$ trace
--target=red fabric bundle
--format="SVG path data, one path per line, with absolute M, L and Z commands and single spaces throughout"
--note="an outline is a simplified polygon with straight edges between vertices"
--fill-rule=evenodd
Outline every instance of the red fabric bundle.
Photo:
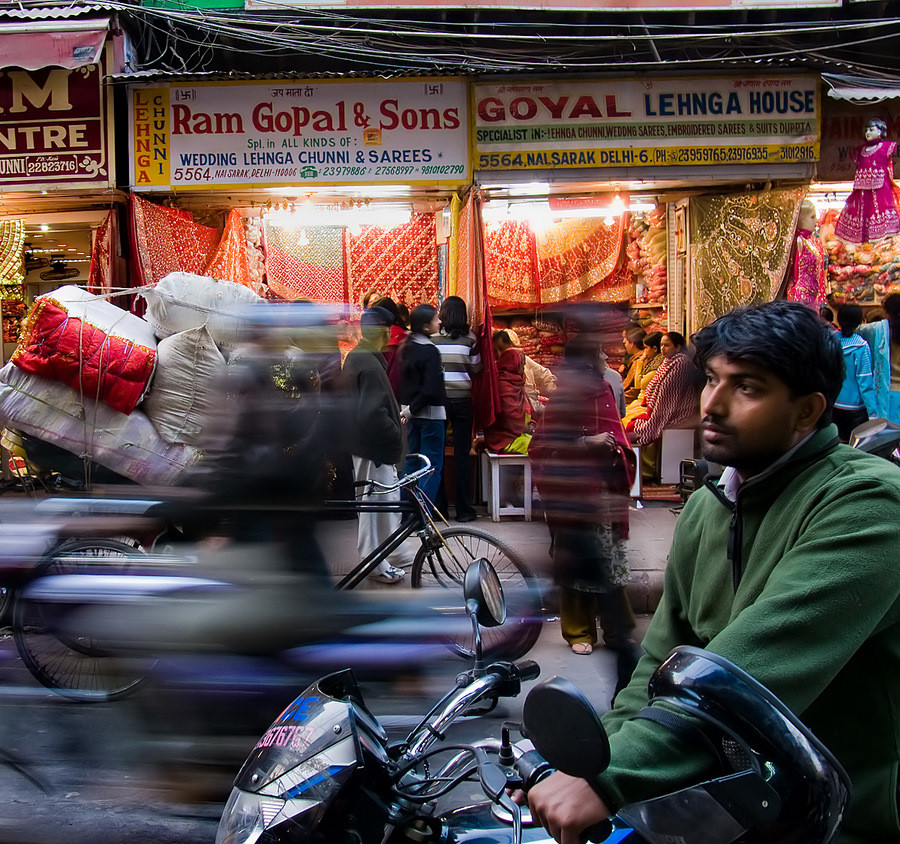
M 91 398 L 100 400 L 124 414 L 130 414 L 142 396 L 155 366 L 156 351 L 124 338 L 112 335 L 72 315 L 50 298 L 38 298 L 25 324 L 20 343 L 12 357 L 13 362 L 23 370 L 39 376 L 59 381 Z

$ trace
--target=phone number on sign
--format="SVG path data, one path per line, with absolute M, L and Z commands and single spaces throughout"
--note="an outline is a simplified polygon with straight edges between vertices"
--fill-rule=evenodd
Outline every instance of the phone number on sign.
M 665 163 L 670 165 L 704 163 L 780 162 L 789 161 L 812 161 L 817 158 L 814 145 L 798 145 L 783 147 L 696 147 L 665 150 Z

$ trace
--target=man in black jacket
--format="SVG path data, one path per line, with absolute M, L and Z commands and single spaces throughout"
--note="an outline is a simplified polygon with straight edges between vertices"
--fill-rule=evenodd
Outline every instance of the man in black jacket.
M 403 449 L 403 431 L 399 408 L 388 379 L 386 362 L 382 351 L 388 339 L 392 315 L 383 308 L 373 307 L 364 311 L 361 317 L 361 340 L 347 356 L 342 373 L 344 386 L 350 399 L 351 428 L 348 438 L 356 482 L 376 481 L 382 484 L 396 483 L 398 477 L 396 467 L 401 458 Z M 401 516 L 397 513 L 359 513 L 358 548 L 361 559 L 366 557 L 399 526 Z M 393 564 L 408 562 L 399 549 L 390 561 L 384 561 L 372 576 L 376 580 L 390 584 L 402 582 L 405 572 Z M 363 489 L 359 499 L 379 501 L 400 500 L 400 492 L 389 494 L 371 494 Z

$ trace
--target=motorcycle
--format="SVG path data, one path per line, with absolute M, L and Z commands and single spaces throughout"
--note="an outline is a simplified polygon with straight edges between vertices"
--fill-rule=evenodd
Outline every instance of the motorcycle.
M 852 430 L 849 443 L 853 448 L 882 457 L 900 467 L 900 425 L 880 417 L 870 420 Z
M 524 725 L 503 724 L 500 736 L 467 745 L 447 742 L 447 729 L 458 717 L 486 712 L 501 698 L 518 696 L 523 682 L 537 678 L 541 670 L 534 661 L 482 663 L 479 629 L 502 623 L 505 611 L 501 585 L 488 564 L 481 560 L 471 563 L 464 580 L 465 605 L 475 632 L 475 664 L 401 742 L 389 742 L 387 731 L 367 708 L 350 669 L 325 676 L 301 693 L 262 735 L 238 774 L 218 827 L 217 844 L 268 844 L 272 842 L 327 842 L 333 844 L 484 844 L 509 841 L 550 843 L 552 839 L 509 796 L 510 790 L 527 790 L 555 768 L 585 779 L 600 773 L 609 761 L 609 743 L 593 708 L 570 682 L 554 677 L 530 690 L 523 709 Z M 650 680 L 651 700 L 698 721 L 720 760 L 716 777 L 661 797 L 623 807 L 612 819 L 585 833 L 589 840 L 633 844 L 670 844 L 674 841 L 708 844 L 783 842 L 790 844 L 829 844 L 836 834 L 849 793 L 849 780 L 834 757 L 776 697 L 743 671 L 716 654 L 692 647 L 677 647 Z M 448 809 L 441 805 L 465 782 L 476 781 L 488 800 Z M 525 741 L 512 742 L 512 729 L 518 728 Z

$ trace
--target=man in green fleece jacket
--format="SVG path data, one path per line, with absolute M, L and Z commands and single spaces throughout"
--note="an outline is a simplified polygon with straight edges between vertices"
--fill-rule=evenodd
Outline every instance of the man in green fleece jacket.
M 728 658 L 770 689 L 805 722 L 847 769 L 854 791 L 837 841 L 846 844 L 898 841 L 898 761 L 900 757 L 900 573 L 897 534 L 900 523 L 900 469 L 885 461 L 840 444 L 829 416 L 842 381 L 843 364 L 837 334 L 804 305 L 782 301 L 734 310 L 699 332 L 695 339 L 696 361 L 707 377 L 701 400 L 703 456 L 727 467 L 720 480 L 692 494 L 678 521 L 668 564 L 663 597 L 642 644 L 645 652 L 630 683 L 603 719 L 610 736 L 612 764 L 592 782 L 555 773 L 531 790 L 527 798 L 532 812 L 561 844 L 576 844 L 580 832 L 629 803 L 668 793 L 711 775 L 713 761 L 707 752 L 652 720 L 633 717 L 648 704 L 647 686 L 650 676 L 677 644 L 700 646 Z

